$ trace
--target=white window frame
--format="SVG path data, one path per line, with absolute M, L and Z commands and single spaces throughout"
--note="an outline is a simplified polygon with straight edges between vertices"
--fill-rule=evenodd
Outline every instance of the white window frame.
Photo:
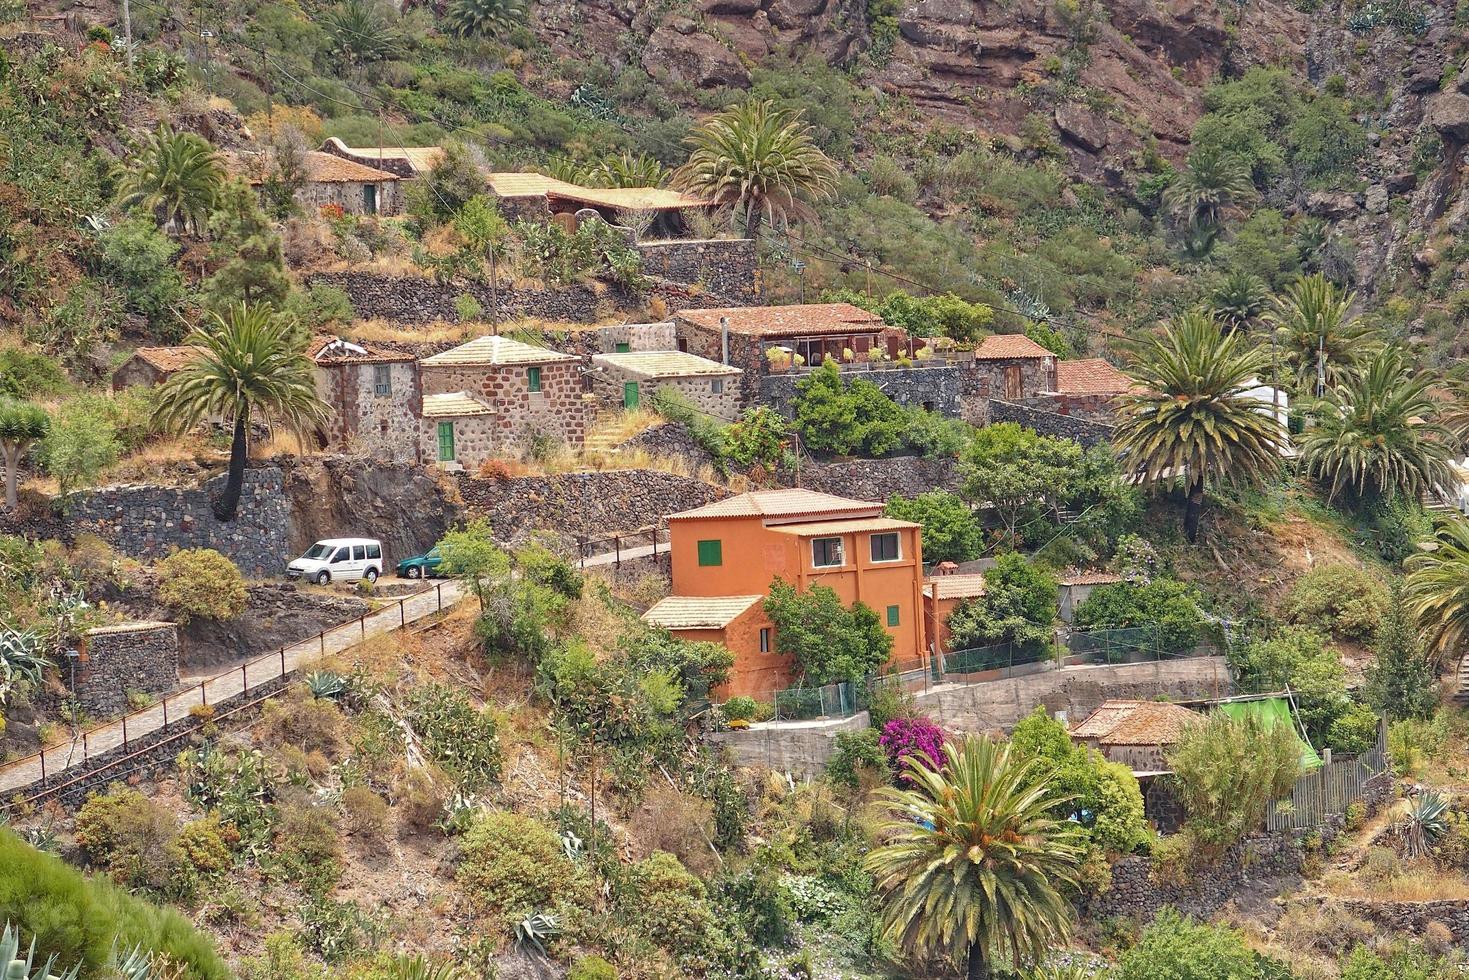
M 845 556 L 844 539 L 838 535 L 834 537 L 821 537 L 811 539 L 811 559 L 813 568 L 837 568 L 845 566 Z M 817 545 L 823 542 L 836 542 L 835 554 L 838 561 L 824 564 L 817 561 Z
M 724 392 L 724 379 L 720 378 L 712 379 L 710 383 L 711 387 L 711 394 L 716 395 L 722 395 Z
M 873 564 L 898 562 L 903 559 L 902 538 L 898 532 L 874 532 L 869 535 L 869 557 Z M 881 537 L 892 537 L 896 544 L 896 553 L 894 557 L 881 559 L 872 556 L 876 540 Z
M 392 393 L 391 365 L 383 364 L 372 365 L 374 374 L 373 380 L 374 394 L 377 397 L 391 397 Z

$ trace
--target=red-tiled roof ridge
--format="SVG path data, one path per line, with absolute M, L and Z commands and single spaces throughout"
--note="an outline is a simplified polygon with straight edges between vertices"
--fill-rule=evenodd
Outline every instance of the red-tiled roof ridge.
M 134 352 L 134 356 L 160 371 L 170 373 L 179 370 L 193 362 L 203 354 L 203 348 L 192 345 L 183 345 L 179 346 L 151 347 L 139 347 Z
M 1056 366 L 1056 391 L 1062 394 L 1122 394 L 1137 387 L 1132 379 L 1105 359 L 1099 357 L 1057 361 Z
M 976 348 L 975 357 L 979 360 L 1021 359 L 1055 357 L 1053 353 L 1024 334 L 995 334 L 984 338 Z
M 793 517 L 849 513 L 855 516 L 865 516 L 882 511 L 884 504 L 880 502 L 862 501 L 799 488 L 787 488 L 743 493 L 688 510 L 668 515 L 668 520 L 713 517 Z
M 334 335 L 316 335 L 307 346 L 305 354 L 313 360 L 322 364 L 410 362 L 415 359 L 412 354 L 365 342 L 354 341 Z
M 1182 706 L 1166 702 L 1117 699 L 1106 701 L 1084 720 L 1071 729 L 1071 736 L 1085 739 L 1096 738 L 1100 744 L 1123 745 L 1168 745 L 1176 743 L 1186 727 L 1202 720 L 1203 716 Z

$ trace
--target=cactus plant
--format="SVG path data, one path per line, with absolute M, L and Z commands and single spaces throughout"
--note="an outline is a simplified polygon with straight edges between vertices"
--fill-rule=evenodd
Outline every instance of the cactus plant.
M 338 700 L 346 693 L 347 687 L 346 681 L 339 675 L 330 671 L 316 671 L 306 676 L 306 685 L 314 699 L 323 699 Z

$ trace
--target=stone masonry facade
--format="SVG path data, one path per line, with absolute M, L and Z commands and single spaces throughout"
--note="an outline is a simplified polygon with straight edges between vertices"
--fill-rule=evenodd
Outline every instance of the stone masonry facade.
M 135 693 L 153 696 L 169 692 L 177 686 L 179 677 L 179 637 L 175 624 L 160 622 L 141 622 L 88 630 L 82 637 L 72 693 L 83 710 L 93 717 L 104 718 L 118 715 L 130 710 L 129 695 Z M 72 675 L 63 663 L 62 675 L 69 684 Z
M 747 305 L 756 303 L 759 290 L 755 243 L 750 239 L 720 239 L 716 240 L 676 240 L 640 242 L 635 246 L 642 257 L 642 267 L 645 274 L 673 282 L 696 286 L 717 300 L 719 305 Z
M 988 422 L 1013 421 L 1042 435 L 1072 439 L 1086 448 L 1111 441 L 1115 429 L 1114 425 L 1075 415 L 1065 415 L 998 399 L 990 399 L 988 409 Z
M 412 462 L 418 458 L 418 427 L 415 419 L 422 406 L 417 365 L 411 361 L 386 363 L 350 363 L 318 365 L 316 369 L 318 390 L 325 402 L 334 408 L 327 432 L 328 444 L 337 448 L 359 451 L 396 462 Z
M 971 388 L 971 379 L 960 366 L 940 364 L 928 366 L 882 368 L 868 371 L 849 370 L 842 373 L 845 380 L 860 378 L 874 383 L 887 395 L 900 405 L 924 408 L 951 418 L 967 418 L 966 395 Z M 785 373 L 767 373 L 759 379 L 759 396 L 762 402 L 789 418 L 794 417 L 794 406 L 798 383 L 808 375 L 809 371 L 792 371 Z
M 507 447 L 520 444 L 539 432 L 578 447 L 584 442 L 590 408 L 583 389 L 580 361 L 560 361 L 543 364 L 420 366 L 424 396 L 466 391 L 488 403 L 494 414 L 446 419 L 422 419 L 422 432 L 436 433 L 438 421 L 454 421 L 457 461 L 469 471 Z M 437 459 L 434 439 L 419 442 L 424 461 Z M 539 368 L 541 391 L 530 391 L 529 368 Z M 460 445 L 461 431 L 465 442 Z

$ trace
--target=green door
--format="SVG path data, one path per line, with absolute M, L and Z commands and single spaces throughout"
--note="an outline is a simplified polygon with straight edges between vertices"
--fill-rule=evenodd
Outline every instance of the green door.
M 377 202 L 377 186 L 372 184 L 366 184 L 363 188 L 363 196 L 364 214 L 376 214 L 378 209 Z
M 438 449 L 438 457 L 440 461 L 453 461 L 455 457 L 454 427 L 452 422 L 439 422 L 437 427 Z
M 634 381 L 624 383 L 624 392 L 623 403 L 625 409 L 634 409 L 638 407 L 639 403 L 639 383 Z
M 626 353 L 630 352 L 630 344 L 626 342 L 615 343 L 615 353 Z

